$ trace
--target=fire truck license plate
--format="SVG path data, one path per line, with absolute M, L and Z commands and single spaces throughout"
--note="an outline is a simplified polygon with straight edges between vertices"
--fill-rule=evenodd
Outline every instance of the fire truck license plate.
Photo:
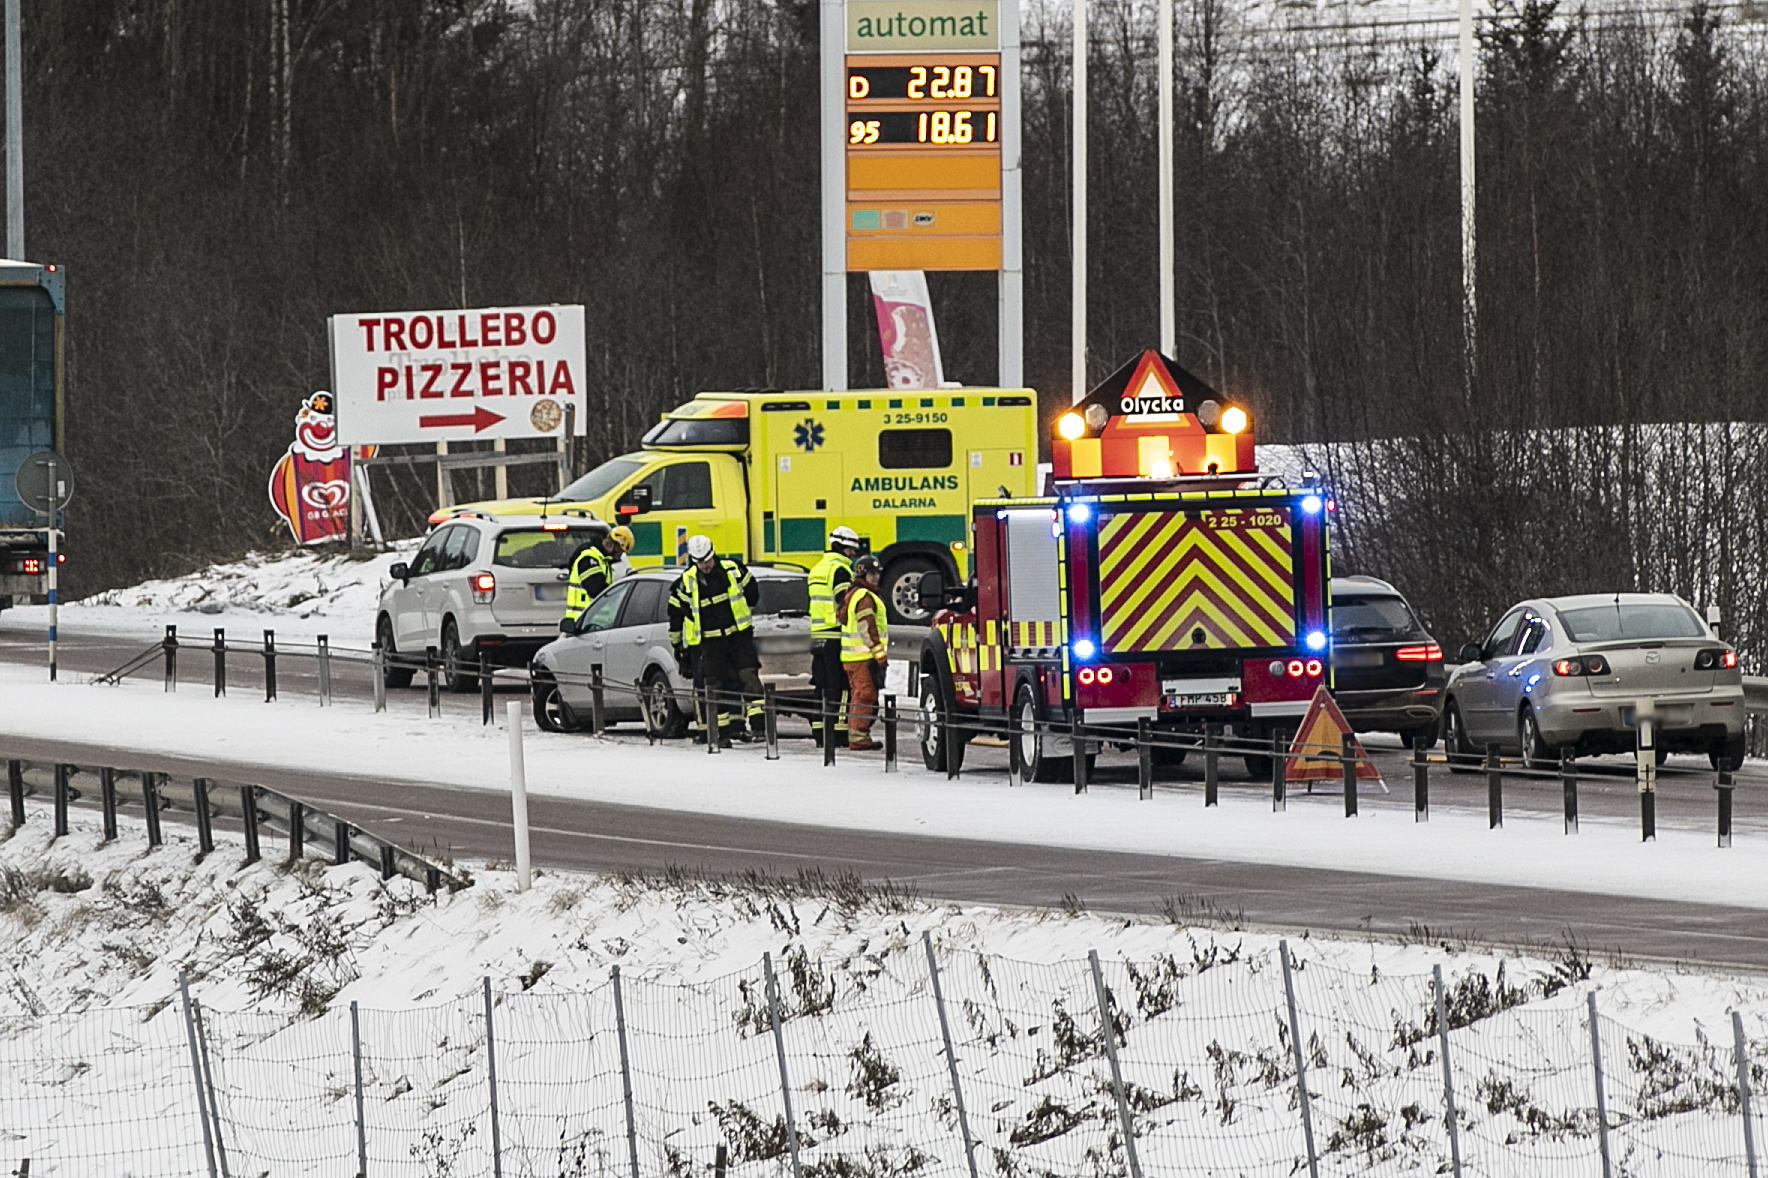
M 1207 693 L 1209 694 L 1171 695 L 1166 697 L 1167 705 L 1172 708 L 1231 707 L 1232 697 L 1229 693 Z

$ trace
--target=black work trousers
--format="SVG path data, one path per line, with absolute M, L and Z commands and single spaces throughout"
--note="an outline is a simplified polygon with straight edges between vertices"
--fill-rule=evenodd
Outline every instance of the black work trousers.
M 841 659 L 842 641 L 838 638 L 813 640 L 813 668 L 812 681 L 824 706 L 811 719 L 812 733 L 818 747 L 822 747 L 824 732 L 823 715 L 831 710 L 835 718 L 834 737 L 837 747 L 844 747 L 848 741 L 846 711 L 849 694 L 847 673 Z

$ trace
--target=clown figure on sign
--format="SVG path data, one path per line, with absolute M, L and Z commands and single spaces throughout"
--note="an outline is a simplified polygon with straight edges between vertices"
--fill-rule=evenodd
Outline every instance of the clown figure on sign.
M 289 526 L 296 542 L 306 545 L 347 536 L 351 488 L 349 452 L 337 443 L 332 394 L 321 390 L 306 398 L 296 416 L 295 439 L 273 469 L 268 488 L 271 504 Z

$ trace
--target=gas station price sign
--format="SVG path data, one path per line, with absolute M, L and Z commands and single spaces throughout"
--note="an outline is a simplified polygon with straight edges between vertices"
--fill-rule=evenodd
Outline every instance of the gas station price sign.
M 1000 270 L 1002 261 L 1002 65 L 999 51 L 956 49 L 951 39 L 913 51 L 885 52 L 880 30 L 890 35 L 889 47 L 909 49 L 918 27 L 957 29 L 964 44 L 998 50 L 997 10 L 955 0 L 905 0 L 897 5 L 848 0 L 849 34 L 845 63 L 847 270 Z

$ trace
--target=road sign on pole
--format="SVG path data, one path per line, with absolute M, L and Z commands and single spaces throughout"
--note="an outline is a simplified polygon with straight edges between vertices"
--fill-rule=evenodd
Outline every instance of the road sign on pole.
M 338 440 L 343 445 L 426 443 L 484 439 L 559 437 L 574 418 L 577 434 L 586 432 L 584 401 L 586 382 L 584 312 L 580 304 L 423 312 L 391 312 L 336 315 L 329 322 Z
M 48 515 L 53 510 L 59 511 L 67 505 L 73 492 L 73 467 L 66 458 L 51 450 L 44 450 L 33 454 L 21 463 L 15 475 L 15 488 L 20 501 L 40 514 Z

